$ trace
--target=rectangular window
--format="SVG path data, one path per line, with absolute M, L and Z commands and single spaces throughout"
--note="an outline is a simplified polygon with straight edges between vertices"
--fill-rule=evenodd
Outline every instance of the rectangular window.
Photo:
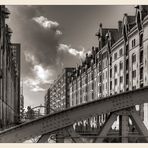
M 141 67 L 140 70 L 140 80 L 144 79 L 143 78 L 143 67 Z
M 110 81 L 110 90 L 112 90 L 112 81 Z
M 127 58 L 126 63 L 126 70 L 128 70 L 128 68 L 129 62 Z
M 99 71 L 103 70 L 102 69 L 102 66 L 100 62 L 99 64 Z
M 136 61 L 136 54 L 132 54 L 132 63 L 135 63 Z
M 117 51 L 114 55 L 114 60 L 118 59 L 117 58 Z
M 129 82 L 129 76 L 130 75 L 126 74 L 126 86 Z
M 117 65 L 115 65 L 114 67 L 114 71 L 116 74 L 117 70 Z
M 119 52 L 119 54 L 121 57 L 123 53 L 122 50 L 123 52 L 122 48 L 121 48 Z
M 134 86 L 133 85 L 132 90 L 135 90 L 136 88 L 136 86 Z
M 124 82 L 123 81 L 123 76 L 120 76 L 120 83 Z
M 140 39 L 139 46 L 142 47 L 143 45 L 143 34 L 140 34 Z
M 99 77 L 99 81 L 101 84 L 102 79 L 102 75 L 100 75 Z
M 115 79 L 115 85 L 117 85 L 117 79 Z
M 120 70 L 124 69 L 123 68 L 123 62 L 120 62 Z
M 112 55 L 110 58 L 110 63 L 112 63 Z
M 110 78 L 112 78 L 112 67 L 110 70 Z
M 132 78 L 135 78 L 136 76 L 136 70 L 132 71 Z
M 129 46 L 127 44 L 126 46 L 126 57 L 128 54 L 129 50 Z
M 103 87 L 99 86 L 99 92 L 102 93 L 102 88 Z
M 143 64 L 143 50 L 141 50 L 140 53 L 140 64 Z

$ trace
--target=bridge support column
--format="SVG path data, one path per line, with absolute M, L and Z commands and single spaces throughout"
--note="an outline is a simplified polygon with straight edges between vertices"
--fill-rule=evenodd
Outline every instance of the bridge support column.
M 128 115 L 119 115 L 119 135 L 123 137 L 121 137 L 121 142 L 124 143 L 128 143 L 128 138 L 129 126 L 128 128 L 129 119 Z

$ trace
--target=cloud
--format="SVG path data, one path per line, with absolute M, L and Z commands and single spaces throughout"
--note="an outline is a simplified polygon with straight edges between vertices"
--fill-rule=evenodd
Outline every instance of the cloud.
M 84 48 L 80 51 L 77 50 L 73 48 L 69 45 L 63 44 L 59 44 L 58 49 L 60 51 L 67 52 L 72 55 L 75 56 L 79 56 L 82 60 L 84 58 L 86 53 L 85 52 Z
M 34 74 L 35 72 L 36 77 L 40 79 L 42 82 L 47 83 L 48 83 L 48 79 L 54 75 L 52 75 L 53 71 L 52 70 L 46 69 L 43 68 L 42 65 L 35 65 L 33 69 Z
M 32 54 L 28 52 L 24 52 L 26 62 L 31 63 L 34 65 L 37 64 L 37 60 L 35 58 L 33 54 L 32 56 Z
M 63 32 L 62 27 L 57 20 L 53 21 L 48 14 L 42 14 L 42 7 L 38 6 L 29 6 L 31 7 L 23 6 L 16 6 L 11 8 L 12 13 L 11 14 L 10 25 L 15 34 L 13 37 L 13 42 L 21 42 L 21 59 L 22 73 L 21 75 L 23 78 L 26 91 L 25 95 L 28 96 L 32 94 L 38 94 L 32 92 L 43 92 L 48 89 L 50 84 L 56 79 L 58 74 L 61 73 L 62 68 L 75 66 L 78 61 L 85 55 L 85 49 L 78 50 L 70 45 L 62 44 L 61 40 L 63 39 Z
M 59 23 L 55 21 L 56 22 L 48 20 L 46 17 L 42 16 L 39 17 L 34 17 L 33 20 L 43 27 L 45 28 L 52 29 L 50 28 L 55 28 L 56 29 L 59 25 Z
M 45 89 L 40 86 L 41 84 L 42 83 L 38 80 L 32 79 L 26 79 L 24 82 L 25 85 L 31 89 L 31 91 L 36 92 L 41 91 L 45 91 Z
M 53 78 L 52 78 L 54 75 L 54 71 L 51 69 L 50 68 L 46 69 L 41 66 L 43 65 L 34 65 L 33 70 L 32 68 L 33 77 L 25 77 L 24 84 L 32 90 L 30 91 L 36 92 L 41 91 L 45 91 L 48 85 L 49 88 L 49 85 L 53 83 Z

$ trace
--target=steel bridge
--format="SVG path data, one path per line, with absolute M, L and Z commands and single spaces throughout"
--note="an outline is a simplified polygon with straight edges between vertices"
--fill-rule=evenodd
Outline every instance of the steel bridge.
M 143 88 L 132 91 L 130 91 L 115 95 L 107 97 L 87 103 L 83 104 L 61 111 L 48 115 L 20 125 L 11 128 L 4 131 L 0 133 L 0 143 L 20 143 L 37 136 L 41 136 L 38 141 L 38 143 L 43 143 L 48 141 L 49 135 L 56 134 L 57 142 L 62 143 L 64 138 L 69 136 L 74 142 L 79 143 L 83 143 L 84 137 L 75 132 L 73 128 L 73 124 L 81 120 L 81 121 L 94 116 L 108 113 L 109 115 L 105 123 L 98 132 L 96 136 L 92 138 L 91 142 L 96 143 L 101 143 L 105 141 L 103 140 L 111 135 L 108 134 L 110 130 L 112 125 L 119 115 L 120 126 L 119 127 L 119 134 L 117 135 L 120 139 L 120 142 L 125 143 L 129 142 L 129 137 L 140 138 L 142 139 L 142 142 L 148 142 L 148 130 L 135 109 L 135 105 L 139 105 L 144 103 L 148 103 L 148 86 Z M 138 134 L 130 134 L 129 131 L 129 117 L 137 130 Z

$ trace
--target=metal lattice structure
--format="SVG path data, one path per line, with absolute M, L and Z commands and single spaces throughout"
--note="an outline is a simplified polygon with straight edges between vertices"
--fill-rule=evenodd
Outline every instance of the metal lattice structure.
M 107 120 L 103 127 L 99 131 L 97 136 L 93 138 L 92 142 L 104 142 L 103 140 L 107 137 L 109 137 L 107 135 L 111 127 L 117 116 L 118 115 L 120 115 L 120 135 L 119 135 L 121 142 L 128 142 L 129 135 L 128 134 L 128 120 L 129 116 L 130 118 L 137 129 L 139 133 L 139 137 L 141 137 L 143 142 L 148 142 L 148 131 L 135 109 L 135 105 L 144 103 L 148 102 L 148 97 L 147 99 L 148 91 L 148 87 L 144 87 L 144 88 L 120 94 L 94 101 L 74 107 L 55 113 L 46 116 L 20 125 L 4 131 L 0 133 L 0 142 L 10 143 L 11 142 L 18 143 L 37 136 L 42 135 L 39 141 L 46 142 L 49 137 L 49 135 L 54 134 L 56 134 L 56 138 L 57 142 L 63 142 L 64 137 L 68 136 L 72 137 L 73 141 L 80 143 L 83 142 L 83 137 L 77 134 L 72 127 L 73 123 L 95 115 L 99 115 L 107 113 L 110 113 Z

